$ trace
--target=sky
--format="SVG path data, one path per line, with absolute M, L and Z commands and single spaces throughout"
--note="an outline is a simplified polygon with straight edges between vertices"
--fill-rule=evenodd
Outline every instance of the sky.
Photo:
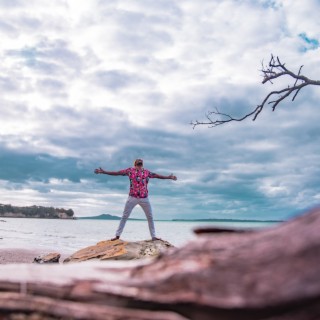
M 269 61 L 271 54 L 279 56 L 290 70 L 297 72 L 302 64 L 302 75 L 320 81 L 320 37 L 320 0 L 297 1 L 293 0 L 182 0 L 90 0 L 0 0 L 0 203 L 21 206 L 37 205 L 73 209 L 76 216 L 90 216 L 104 213 L 120 216 L 128 194 L 129 178 L 93 174 L 95 167 L 115 171 L 131 167 L 135 158 L 143 158 L 146 169 L 163 175 L 176 174 L 178 181 L 152 179 L 148 186 L 155 219 L 197 218 L 281 220 L 290 218 L 320 203 L 320 87 L 305 87 L 294 101 L 285 101 L 273 112 L 268 105 L 254 122 L 250 119 L 213 128 L 199 126 L 193 129 L 189 122 L 205 120 L 207 112 L 216 109 L 239 117 L 249 112 L 271 91 L 293 84 L 289 78 L 262 85 L 261 65 Z M 144 213 L 137 207 L 131 217 L 142 218 Z

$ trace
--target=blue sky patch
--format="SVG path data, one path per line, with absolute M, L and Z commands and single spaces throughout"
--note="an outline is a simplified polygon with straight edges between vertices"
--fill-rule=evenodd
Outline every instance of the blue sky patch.
M 305 46 L 304 44 L 303 50 L 306 51 L 310 50 L 314 50 L 318 48 L 319 48 L 319 41 L 316 39 L 308 37 L 306 33 L 300 33 L 299 36 L 304 42 Z

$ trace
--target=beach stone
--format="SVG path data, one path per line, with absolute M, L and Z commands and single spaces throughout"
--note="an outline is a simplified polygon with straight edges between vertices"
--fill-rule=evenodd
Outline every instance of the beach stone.
M 127 242 L 120 239 L 113 241 L 109 240 L 101 241 L 95 245 L 84 248 L 76 252 L 69 257 L 64 260 L 63 263 L 75 262 L 79 262 L 91 260 L 132 260 L 159 256 L 161 252 L 163 252 L 171 248 L 174 248 L 174 246 L 168 242 L 163 240 L 146 240 L 134 242 Z
M 33 264 L 34 263 L 42 264 L 47 263 L 59 263 L 59 260 L 61 256 L 60 254 L 55 252 L 56 253 L 50 253 L 38 256 L 39 257 L 34 258 Z

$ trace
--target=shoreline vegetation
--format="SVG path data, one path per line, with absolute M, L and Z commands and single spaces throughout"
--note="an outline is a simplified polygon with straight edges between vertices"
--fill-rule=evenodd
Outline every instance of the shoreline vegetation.
M 74 212 L 72 209 L 56 208 L 52 207 L 36 206 L 37 205 L 20 207 L 18 206 L 13 206 L 10 204 L 0 204 L 0 218 L 36 218 L 59 219 L 74 219 Z

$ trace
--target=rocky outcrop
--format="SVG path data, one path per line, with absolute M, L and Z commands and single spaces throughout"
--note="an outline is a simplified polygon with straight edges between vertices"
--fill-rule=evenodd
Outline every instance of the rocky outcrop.
M 34 258 L 33 264 L 34 263 L 42 264 L 53 263 L 59 263 L 59 260 L 61 256 L 60 254 L 55 252 L 56 253 L 50 253 L 38 256 L 39 257 Z
M 95 245 L 84 248 L 76 252 L 69 257 L 64 260 L 64 263 L 73 262 L 79 262 L 91 260 L 132 260 L 158 256 L 160 253 L 174 247 L 169 242 L 162 240 L 155 240 L 157 241 L 148 240 L 133 242 L 129 242 L 123 241 L 119 239 L 114 241 L 108 240 L 99 242 Z

